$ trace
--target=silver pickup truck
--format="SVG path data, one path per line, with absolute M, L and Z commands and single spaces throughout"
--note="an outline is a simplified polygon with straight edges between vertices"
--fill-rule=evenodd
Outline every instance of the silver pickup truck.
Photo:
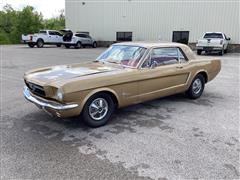
M 199 54 L 200 56 L 202 52 L 205 51 L 205 53 L 209 53 L 214 52 L 214 51 L 219 53 L 219 55 L 224 55 L 222 54 L 227 53 L 228 43 L 229 45 L 230 38 L 225 35 L 224 33 L 220 32 L 206 32 L 203 37 L 202 39 L 199 39 L 196 46 L 198 56 Z

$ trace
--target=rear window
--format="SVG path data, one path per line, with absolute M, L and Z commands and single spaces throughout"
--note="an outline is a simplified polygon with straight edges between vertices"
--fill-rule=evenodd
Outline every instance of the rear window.
M 204 36 L 204 38 L 221 38 L 222 40 L 223 37 L 221 33 L 206 33 Z
M 39 31 L 40 34 L 46 34 L 46 31 Z

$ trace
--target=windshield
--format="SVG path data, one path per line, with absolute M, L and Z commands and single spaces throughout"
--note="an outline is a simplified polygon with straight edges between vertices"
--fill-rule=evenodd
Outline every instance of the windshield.
M 220 33 L 206 33 L 204 36 L 204 38 L 221 38 L 219 39 L 223 38 L 222 34 Z
M 138 64 L 143 55 L 146 50 L 146 48 L 141 47 L 137 46 L 119 45 L 114 45 L 109 48 L 96 59 L 99 61 L 120 64 L 126 66 L 133 67 L 137 67 Z

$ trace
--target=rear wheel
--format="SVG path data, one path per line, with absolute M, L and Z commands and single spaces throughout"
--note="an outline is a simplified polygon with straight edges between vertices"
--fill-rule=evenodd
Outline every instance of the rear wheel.
M 200 55 L 201 55 L 202 51 L 203 50 L 197 50 L 197 54 Z
M 60 47 L 61 47 L 61 44 L 58 44 L 55 46 Z
M 78 41 L 75 46 L 76 49 L 82 48 L 82 46 L 81 42 Z
M 97 47 L 97 43 L 95 42 L 94 41 L 92 47 L 95 48 Z
M 37 46 L 38 48 L 42 48 L 44 45 L 44 41 L 42 39 L 38 39 L 37 42 Z
M 110 95 L 109 95 L 105 93 L 98 93 L 89 98 L 85 105 L 83 109 L 83 118 L 85 123 L 89 126 L 93 127 L 97 127 L 105 125 L 107 123 L 111 116 L 114 111 L 115 107 L 114 103 Z
M 70 48 L 70 46 L 69 45 L 65 45 L 65 48 Z
M 28 46 L 32 48 L 36 45 L 32 43 L 28 43 Z
M 202 94 L 205 86 L 205 80 L 202 74 L 198 74 L 193 80 L 190 87 L 189 88 L 186 93 L 187 95 L 190 99 L 195 99 L 199 98 Z

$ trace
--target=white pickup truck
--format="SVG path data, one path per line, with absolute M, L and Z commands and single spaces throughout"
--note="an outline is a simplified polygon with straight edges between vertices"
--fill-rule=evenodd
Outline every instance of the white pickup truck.
M 219 55 L 224 55 L 222 54 L 227 53 L 228 43 L 229 45 L 230 38 L 225 35 L 224 33 L 220 32 L 206 32 L 203 37 L 202 39 L 199 39 L 196 45 L 197 53 L 199 56 L 204 50 L 206 53 L 210 53 L 215 51 L 219 52 Z
M 40 30 L 39 33 L 34 34 L 22 35 L 22 43 L 28 44 L 28 46 L 32 48 L 36 45 L 39 48 L 43 47 L 45 43 L 46 44 L 53 44 L 58 46 L 56 47 L 60 47 L 63 41 L 63 36 L 59 31 L 53 30 Z

